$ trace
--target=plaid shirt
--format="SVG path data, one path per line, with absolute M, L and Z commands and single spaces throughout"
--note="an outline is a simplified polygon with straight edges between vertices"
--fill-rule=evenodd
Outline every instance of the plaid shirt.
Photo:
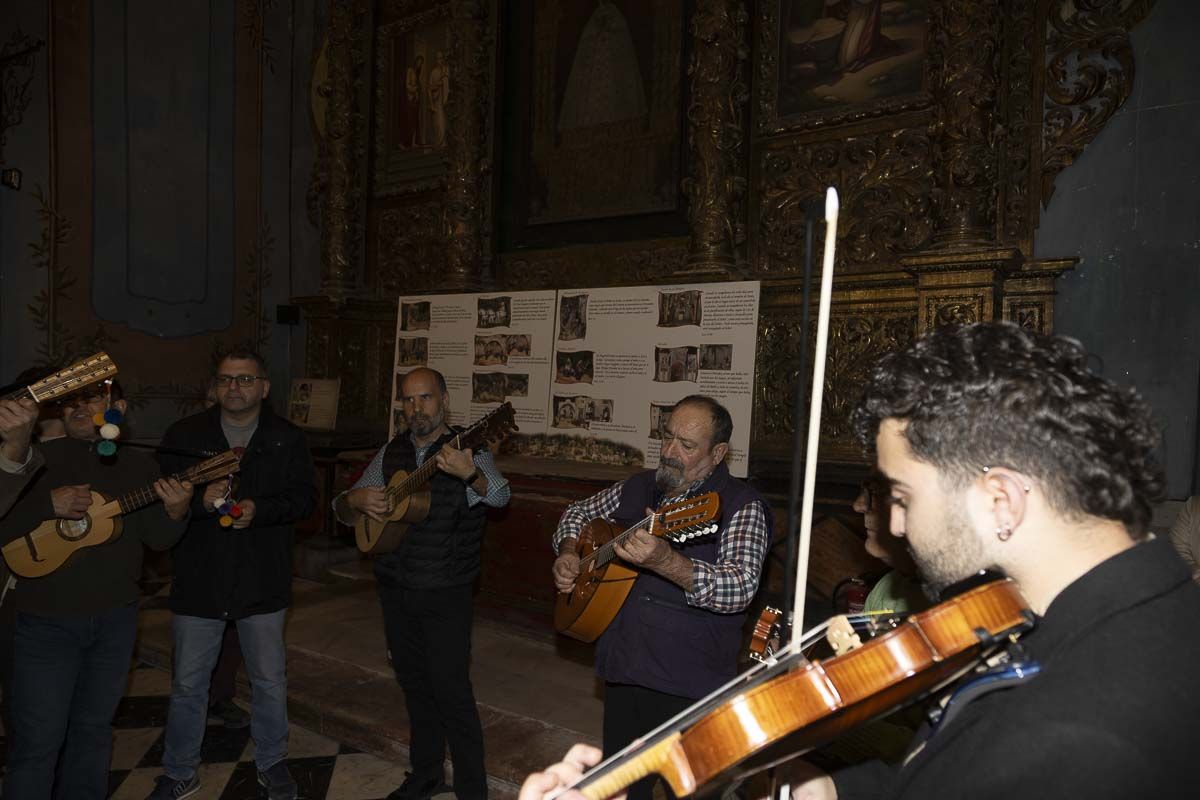
M 488 483 L 486 495 L 480 495 L 470 486 L 465 486 L 468 507 L 473 507 L 481 502 L 489 506 L 499 508 L 506 506 L 511 496 L 511 492 L 508 482 L 499 471 L 490 451 L 482 450 L 473 454 L 473 462 Z M 382 469 L 383 461 L 386 445 L 377 452 L 360 477 L 351 488 L 337 495 L 334 499 L 332 505 L 336 518 L 344 524 L 351 525 L 338 514 L 338 501 L 349 491 L 366 487 L 382 487 L 386 485 Z M 432 445 L 415 449 L 416 462 L 419 467 L 424 461 Z
M 736 512 L 720 535 L 717 563 L 713 564 L 693 559 L 693 590 L 684 594 L 689 605 L 721 613 L 739 613 L 747 607 L 755 595 L 764 559 L 769 545 L 764 503 L 755 500 Z M 559 552 L 567 538 L 578 538 L 580 530 L 591 520 L 602 517 L 610 520 L 620 503 L 623 480 L 591 497 L 572 504 L 565 510 L 553 539 L 554 551 Z M 702 483 L 702 478 L 687 489 L 691 493 Z

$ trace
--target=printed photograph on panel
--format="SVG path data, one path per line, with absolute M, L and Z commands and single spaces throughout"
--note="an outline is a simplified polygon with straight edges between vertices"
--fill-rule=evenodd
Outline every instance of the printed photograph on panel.
M 554 394 L 554 418 L 552 425 L 557 428 L 586 428 L 590 419 L 589 411 L 592 406 L 592 397 L 564 397 Z
M 531 356 L 531 337 L 526 334 L 513 334 L 506 337 L 506 354 L 510 357 L 527 357 Z
M 612 421 L 613 415 L 613 400 L 609 399 L 594 399 L 590 401 L 589 414 L 590 420 L 607 423 Z
M 493 298 L 479 299 L 477 303 L 477 328 L 507 327 L 510 323 L 511 307 L 511 297 L 507 296 Z
M 506 374 L 504 397 L 528 397 L 529 389 L 529 375 L 524 373 L 511 373 Z
M 498 372 L 489 372 L 485 373 L 475 372 L 472 376 L 472 401 L 476 403 L 496 403 L 503 402 L 505 393 L 505 374 Z
M 655 348 L 655 362 L 656 366 L 654 380 L 658 382 L 698 381 L 698 370 L 699 348 L 695 346 L 682 346 L 670 348 Z
M 733 344 L 710 344 L 700 346 L 700 360 L 699 369 L 704 370 L 731 370 Z
M 428 358 L 428 337 L 407 338 L 402 336 L 397 342 L 397 366 L 423 366 L 427 364 Z
M 430 330 L 430 301 L 420 301 L 410 303 L 404 301 L 401 305 L 401 331 Z
M 508 354 L 507 345 L 507 337 L 503 335 L 475 335 L 474 340 L 474 364 L 482 366 L 501 365 L 507 365 Z
M 570 352 L 557 352 L 556 357 L 556 365 L 555 382 L 567 384 L 574 383 L 593 383 L 593 350 Z
M 587 334 L 587 308 L 588 294 L 581 294 L 572 296 L 563 296 L 560 300 L 560 325 L 558 339 L 562 341 L 576 340 L 585 338 Z
M 664 438 L 665 425 L 668 418 L 673 407 L 673 404 L 665 403 L 652 403 L 650 405 L 650 415 L 649 438 L 660 440 Z
M 692 325 L 699 326 L 701 322 L 702 310 L 702 292 L 698 290 L 689 290 L 680 292 L 659 292 L 659 327 L 678 327 Z

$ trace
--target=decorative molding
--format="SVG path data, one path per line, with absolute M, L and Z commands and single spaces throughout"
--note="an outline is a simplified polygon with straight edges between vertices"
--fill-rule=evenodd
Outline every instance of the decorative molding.
M 386 297 L 413 291 L 435 291 L 443 289 L 446 270 L 447 251 L 441 229 L 444 210 L 442 200 L 438 197 L 407 205 L 378 210 L 375 215 L 375 267 L 378 291 Z
M 682 181 L 683 190 L 689 199 L 690 240 L 685 269 L 679 277 L 709 273 L 727 277 L 733 273 L 738 260 L 736 249 L 744 234 L 740 220 L 747 178 L 742 174 L 744 109 L 749 92 L 744 79 L 744 63 L 748 57 L 745 35 L 747 16 L 742 0 L 716 0 L 698 5 L 691 21 L 693 52 L 688 71 L 691 81 L 691 100 L 687 112 L 692 173 Z
M 823 460 L 859 461 L 862 455 L 850 427 L 850 416 L 863 390 L 871 367 L 883 354 L 904 346 L 916 335 L 918 314 L 909 302 L 882 307 L 878 305 L 849 306 L 838 309 L 831 315 L 825 382 L 825 398 L 822 413 L 821 451 Z M 801 336 L 802 308 L 801 304 L 775 305 L 769 301 L 760 310 L 757 360 L 754 426 L 752 448 L 756 455 L 776 460 L 787 456 L 793 431 L 792 419 L 793 395 L 797 380 L 797 353 Z M 811 313 L 808 343 L 811 350 L 816 330 L 816 313 Z
M 1037 191 L 1031 192 L 1033 154 L 1038 123 L 1033 99 L 1035 91 L 1033 57 L 1030 42 L 1034 28 L 1035 2 L 1009 3 L 1003 22 L 1003 51 L 1001 65 L 1000 119 L 1004 134 L 999 150 L 996 234 L 998 243 L 1019 247 L 1027 256 L 1031 254 L 1034 229 L 1037 217 L 1036 208 L 1030 209 L 1030 199 Z
M 1074 161 L 1127 99 L 1132 88 L 1135 68 L 1129 31 L 1146 16 L 1154 4 L 1154 0 L 1052 0 L 1045 21 L 1046 42 L 1041 152 L 1041 198 L 1043 205 L 1049 202 L 1058 173 Z
M 448 166 L 443 228 L 447 248 L 443 286 L 464 290 L 481 287 L 483 201 L 481 195 L 482 165 L 487 155 L 485 121 L 490 103 L 491 82 L 488 77 L 485 5 L 478 0 L 451 0 L 451 79 L 454 87 L 447 105 L 447 150 Z
M 622 285 L 656 283 L 666 276 L 676 273 L 683 268 L 687 252 L 687 240 L 679 238 L 582 246 L 534 251 L 522 251 L 500 255 L 500 283 L 504 288 L 518 289 L 577 288 L 601 285 Z
M 366 68 L 371 39 L 370 12 L 363 0 L 330 0 L 330 13 L 328 47 L 328 102 L 326 117 L 324 155 L 328 162 L 321 227 L 322 239 L 321 290 L 338 297 L 358 288 L 362 247 L 363 181 L 366 157 L 367 124 L 361 96 L 367 81 Z
M 936 119 L 931 128 L 934 149 L 935 189 L 932 196 L 937 242 L 945 246 L 981 245 L 994 241 L 998 159 L 997 146 L 1001 0 L 944 0 L 931 5 L 929 64 Z
M 769 143 L 759 155 L 757 226 L 753 270 L 763 276 L 792 275 L 802 270 L 806 204 L 815 202 L 822 211 L 825 188 L 831 185 L 839 188 L 841 206 L 838 251 L 839 263 L 877 265 L 894 261 L 901 255 L 924 247 L 931 239 L 930 209 L 933 177 L 930 140 L 923 130 L 899 129 L 883 133 L 812 143 L 784 140 Z

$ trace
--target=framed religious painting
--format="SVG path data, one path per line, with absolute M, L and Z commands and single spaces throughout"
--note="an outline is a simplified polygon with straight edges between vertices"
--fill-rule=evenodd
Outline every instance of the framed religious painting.
M 511 44 L 502 67 L 503 151 L 510 162 L 501 168 L 502 248 L 579 243 L 686 234 L 686 219 L 680 187 L 684 170 L 688 3 L 683 0 L 534 0 L 507 5 L 504 34 Z
M 933 0 L 776 0 L 764 3 L 757 30 L 758 70 L 759 82 L 755 112 L 759 134 L 846 123 L 930 106 L 926 65 L 929 6 Z
M 376 63 L 374 117 L 374 160 L 373 193 L 376 197 L 427 190 L 440 185 L 444 175 L 448 125 L 447 100 L 453 90 L 454 65 L 450 63 L 450 3 L 441 3 L 379 26 L 376 35 Z

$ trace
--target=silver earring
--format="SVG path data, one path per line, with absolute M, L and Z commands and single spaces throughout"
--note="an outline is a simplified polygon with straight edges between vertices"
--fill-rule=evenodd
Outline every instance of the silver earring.
M 996 529 L 996 534 L 999 540 L 1003 542 L 1008 541 L 1013 536 L 1013 529 L 1010 527 L 1004 527 L 998 526 Z

